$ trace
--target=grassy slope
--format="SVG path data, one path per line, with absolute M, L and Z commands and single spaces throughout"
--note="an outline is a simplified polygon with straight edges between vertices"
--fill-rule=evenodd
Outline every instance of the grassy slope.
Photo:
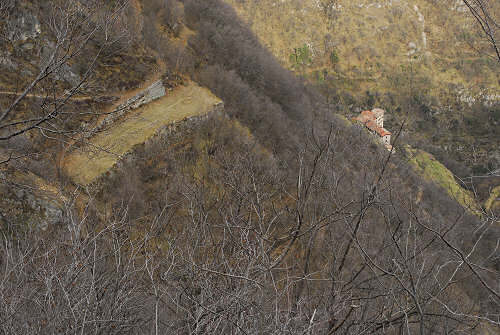
M 66 160 L 65 168 L 69 176 L 77 183 L 87 185 L 112 167 L 120 157 L 128 152 L 136 145 L 144 142 L 162 128 L 171 123 L 191 117 L 205 114 L 220 100 L 208 90 L 200 87 L 191 82 L 188 86 L 182 86 L 169 93 L 164 97 L 132 112 L 122 122 L 118 123 L 108 130 L 100 133 L 90 140 L 89 145 L 81 151 L 74 152 Z
M 478 211 L 479 208 L 471 193 L 462 188 L 456 181 L 452 173 L 442 164 L 438 161 L 430 154 L 421 150 L 409 147 L 405 149 L 410 157 L 410 163 L 412 163 L 415 168 L 415 170 L 425 178 L 435 183 L 444 188 L 449 195 L 454 199 L 455 199 L 464 207 L 474 212 Z
M 354 106 L 365 107 L 382 106 L 388 109 L 388 128 L 395 127 L 403 118 L 408 117 L 407 125 L 413 138 L 446 150 L 446 155 L 471 167 L 484 165 L 493 157 L 499 157 L 498 147 L 493 140 L 500 129 L 500 123 L 494 121 L 494 111 L 480 113 L 457 99 L 460 90 L 464 89 L 467 95 L 474 95 L 483 90 L 493 94 L 500 94 L 500 85 L 498 64 L 487 56 L 478 54 L 471 46 L 484 51 L 489 50 L 487 45 L 481 43 L 481 35 L 467 11 L 426 0 L 404 1 L 336 1 L 337 7 L 328 11 L 323 10 L 319 4 L 329 1 L 280 1 L 274 0 L 248 1 L 226 0 L 251 27 L 258 37 L 277 57 L 283 65 L 315 80 L 324 81 L 326 72 L 329 85 L 353 98 L 342 102 L 350 108 L 338 112 L 350 114 Z M 310 58 L 298 64 L 290 59 L 296 47 L 308 46 Z M 418 97 L 416 103 L 428 106 L 431 111 L 422 112 L 422 106 L 418 105 L 407 115 L 405 105 L 400 102 L 412 96 Z M 434 178 L 441 176 L 436 182 L 443 186 L 455 181 L 446 173 L 440 174 L 440 165 L 430 165 L 437 168 Z M 332 51 L 338 55 L 338 63 L 333 63 L 331 57 Z M 410 43 L 415 45 L 415 53 L 409 58 Z M 372 99 L 367 98 L 367 91 L 371 91 Z
M 352 78 L 368 80 L 368 83 L 363 82 L 363 87 L 382 87 L 386 85 L 383 80 L 384 72 L 399 65 L 406 65 L 408 61 L 409 43 L 415 43 L 417 52 L 413 55 L 420 57 L 427 56 L 426 70 L 435 71 L 432 77 L 442 84 L 449 83 L 462 84 L 468 86 L 482 85 L 499 90 L 498 72 L 490 71 L 496 67 L 496 62 L 488 60 L 471 49 L 466 40 L 466 32 L 473 37 L 478 33 L 471 18 L 465 13 L 438 5 L 426 0 L 408 1 L 336 1 L 341 8 L 327 12 L 318 5 L 319 1 L 308 0 L 302 1 L 281 1 L 271 0 L 249 1 L 225 0 L 235 7 L 240 16 L 248 23 L 263 42 L 286 66 L 291 67 L 290 56 L 295 48 L 308 44 L 312 54 L 312 63 L 308 70 L 324 69 L 332 70 L 330 55 L 333 50 L 337 52 L 339 60 L 336 70 Z M 469 64 L 475 64 L 474 73 L 467 72 Z M 462 69 L 454 67 L 460 61 Z M 419 12 L 423 17 L 424 21 L 419 21 Z M 422 32 L 427 36 L 424 43 Z
M 488 210 L 500 210 L 500 201 L 498 200 L 500 197 L 500 186 L 497 186 L 491 191 L 490 196 L 485 203 L 485 208 Z

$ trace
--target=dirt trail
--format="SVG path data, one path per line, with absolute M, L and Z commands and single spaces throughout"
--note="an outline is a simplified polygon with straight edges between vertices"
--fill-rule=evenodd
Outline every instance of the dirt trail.
M 69 100 L 78 101 L 91 101 L 96 99 L 96 97 L 86 96 L 74 96 L 69 98 Z M 45 95 L 30 93 L 26 94 L 27 95 L 25 96 L 29 98 L 46 99 L 52 99 L 52 97 Z M 0 90 L 0 95 L 13 95 L 18 96 L 22 94 L 23 93 L 12 91 L 6 91 Z

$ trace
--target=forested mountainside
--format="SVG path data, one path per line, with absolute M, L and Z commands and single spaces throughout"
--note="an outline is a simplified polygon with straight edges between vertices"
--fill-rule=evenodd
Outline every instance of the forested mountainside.
M 260 43 L 262 39 L 229 3 L 219 0 L 50 1 L 3 0 L 0 4 L 0 234 L 0 332 L 7 334 L 93 333 L 98 334 L 402 334 L 493 334 L 499 332 L 498 217 L 495 198 L 482 207 L 480 201 L 458 203 L 457 190 L 473 199 L 475 194 L 459 188 L 450 171 L 405 137 L 406 126 L 396 118 L 392 124 L 394 150 L 390 151 L 359 125 L 339 115 L 346 105 L 342 94 L 328 95 L 329 89 L 285 68 L 282 59 Z M 243 1 L 234 5 L 240 10 L 251 3 Z
M 498 135 L 500 131 L 500 83 L 498 59 L 489 41 L 464 1 L 417 1 L 315 0 L 293 1 L 264 0 L 254 1 L 227 0 L 256 34 L 261 42 L 268 47 L 283 65 L 322 88 L 323 93 L 334 102 L 331 107 L 335 112 L 351 117 L 359 108 L 368 109 L 382 107 L 387 109 L 387 123 L 393 128 L 405 121 L 404 137 L 408 142 L 432 153 L 460 178 L 472 175 L 485 176 L 498 169 L 500 158 Z M 494 1 L 473 1 L 473 5 L 481 4 L 494 23 L 500 16 L 500 5 Z M 474 183 L 490 190 L 500 182 L 496 179 L 475 178 Z M 500 31 L 495 27 L 492 32 L 499 38 Z M 489 193 L 481 196 L 487 198 Z

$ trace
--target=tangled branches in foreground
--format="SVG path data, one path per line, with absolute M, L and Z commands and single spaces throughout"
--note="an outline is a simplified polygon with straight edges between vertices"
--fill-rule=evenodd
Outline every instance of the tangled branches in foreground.
M 133 193 L 117 189 L 112 214 L 100 212 L 97 203 L 90 202 L 81 221 L 71 214 L 76 210 L 68 203 L 66 228 L 50 232 L 14 229 L 4 232 L 2 247 L 0 294 L 0 329 L 7 334 L 50 333 L 78 333 L 269 334 L 469 333 L 481 327 L 498 327 L 494 310 L 499 307 L 491 258 L 483 257 L 493 223 L 486 219 L 471 233 L 457 230 L 477 223 L 464 212 L 457 214 L 455 222 L 448 221 L 428 208 L 415 202 L 414 194 L 395 189 L 396 177 L 380 177 L 382 172 L 354 180 L 339 165 L 350 153 L 342 149 L 338 133 L 333 128 L 323 137 L 311 137 L 298 156 L 298 175 L 287 176 L 272 157 L 253 148 L 255 144 L 229 133 L 208 141 L 202 136 L 199 143 L 211 143 L 189 158 L 207 172 L 196 180 L 181 171 L 167 178 L 168 186 L 158 201 L 156 209 L 147 208 L 145 217 L 138 204 L 132 204 Z M 236 139 L 239 154 L 231 154 L 219 147 L 229 139 Z M 116 182 L 124 185 L 131 181 L 133 167 L 125 167 Z M 171 164 L 187 166 L 180 156 L 164 158 Z M 212 123 L 204 131 L 215 129 Z M 367 146 L 359 150 L 373 150 Z

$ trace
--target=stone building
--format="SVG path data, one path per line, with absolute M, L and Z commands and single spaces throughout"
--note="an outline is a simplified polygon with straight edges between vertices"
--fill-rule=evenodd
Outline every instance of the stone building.
M 370 111 L 365 111 L 361 112 L 359 116 L 354 118 L 354 120 L 361 122 L 369 131 L 379 137 L 382 142 L 389 151 L 393 150 L 392 149 L 391 142 L 391 132 L 390 132 L 384 128 L 384 116 L 385 110 L 378 108 L 376 108 Z

